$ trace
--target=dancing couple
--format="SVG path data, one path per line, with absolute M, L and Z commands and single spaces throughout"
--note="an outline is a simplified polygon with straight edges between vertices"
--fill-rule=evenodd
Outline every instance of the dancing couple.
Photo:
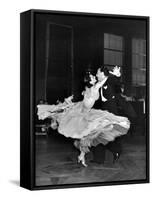
M 38 117 L 43 120 L 47 118 L 51 118 L 51 127 L 58 130 L 58 133 L 63 135 L 74 139 L 74 146 L 80 150 L 80 154 L 78 157 L 78 162 L 81 162 L 86 168 L 85 154 L 90 151 L 90 147 L 94 147 L 93 155 L 95 159 L 101 159 L 101 155 L 99 155 L 99 147 L 102 155 L 104 152 L 104 148 L 110 143 L 114 143 L 117 139 L 119 137 L 126 134 L 130 127 L 130 123 L 127 117 L 119 116 L 117 112 L 116 99 L 116 92 L 118 85 L 117 77 L 121 77 L 120 68 L 116 66 L 110 71 L 105 67 L 99 68 L 97 71 L 96 77 L 90 73 L 86 75 L 84 79 L 85 85 L 85 89 L 82 93 L 83 97 L 83 100 L 78 102 L 72 102 L 73 96 L 66 98 L 64 102 L 56 105 L 38 105 Z M 115 159 L 118 153 L 116 150 L 112 150 Z

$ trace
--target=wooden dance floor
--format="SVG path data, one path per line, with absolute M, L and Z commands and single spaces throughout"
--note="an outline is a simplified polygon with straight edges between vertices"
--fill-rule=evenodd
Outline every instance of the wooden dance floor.
M 77 163 L 77 157 L 79 152 L 73 145 L 72 140 L 59 135 L 55 132 L 50 132 L 49 136 L 36 136 L 36 186 L 51 185 L 66 184 L 83 183 L 104 182 L 134 180 L 146 179 L 146 155 L 145 136 L 133 136 L 129 135 L 124 137 L 122 142 L 123 152 L 118 162 L 118 163 L 113 164 L 109 161 L 104 164 L 95 164 L 89 161 L 92 159 L 92 153 L 88 153 L 86 157 L 87 161 L 88 167 L 84 167 L 80 164 Z M 108 151 L 106 156 L 110 154 Z

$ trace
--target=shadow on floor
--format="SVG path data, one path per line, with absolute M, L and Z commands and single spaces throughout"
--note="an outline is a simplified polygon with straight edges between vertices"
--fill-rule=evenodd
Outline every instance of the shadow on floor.
M 20 186 L 20 181 L 18 180 L 10 180 L 9 182 L 14 185 L 19 186 Z
M 68 184 L 83 183 L 104 182 L 121 181 L 146 179 L 146 150 L 145 137 L 129 137 L 125 139 L 122 145 L 123 147 L 123 153 L 118 163 L 114 164 L 108 163 L 102 165 L 91 163 L 89 158 L 88 161 L 88 167 L 84 168 L 81 164 L 77 163 L 77 157 L 79 153 L 73 145 L 73 141 L 61 136 L 57 138 L 54 134 L 51 136 L 40 136 L 36 137 L 36 186 L 49 185 Z

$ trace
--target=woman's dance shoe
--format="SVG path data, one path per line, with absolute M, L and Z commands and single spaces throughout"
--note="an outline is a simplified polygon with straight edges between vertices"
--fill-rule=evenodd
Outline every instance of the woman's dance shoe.
M 78 163 L 82 162 L 80 163 L 85 167 L 89 166 L 85 163 L 85 158 L 84 160 L 81 156 L 78 156 Z

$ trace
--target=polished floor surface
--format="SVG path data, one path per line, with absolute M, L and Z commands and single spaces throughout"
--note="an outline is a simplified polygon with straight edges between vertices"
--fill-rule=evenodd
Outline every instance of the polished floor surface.
M 67 184 L 82 183 L 105 182 L 118 181 L 135 180 L 146 179 L 146 159 L 145 136 L 133 136 L 129 135 L 124 137 L 122 145 L 123 147 L 123 152 L 120 158 L 118 163 L 112 164 L 111 159 L 111 153 L 109 152 L 106 153 L 107 160 L 104 165 L 90 162 L 92 158 L 92 153 L 88 153 L 86 157 L 88 165 L 86 168 L 77 162 L 77 157 L 79 153 L 73 145 L 72 140 L 59 135 L 55 132 L 51 132 L 48 136 L 36 136 L 36 186 L 50 185 Z

